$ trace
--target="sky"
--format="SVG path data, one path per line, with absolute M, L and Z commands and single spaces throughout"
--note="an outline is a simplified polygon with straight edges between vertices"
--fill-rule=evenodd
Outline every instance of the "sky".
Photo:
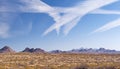
M 120 36 L 120 9 L 119 4 L 120 6 L 120 0 L 0 0 L 0 48 L 7 45 L 17 51 L 20 51 L 27 47 L 34 48 L 39 48 L 43 49 L 47 51 L 59 49 L 60 50 L 68 50 L 82 48 L 99 48 L 103 47 L 104 48 L 111 49 L 120 50 L 120 42 L 119 44 L 120 39 L 119 34 Z

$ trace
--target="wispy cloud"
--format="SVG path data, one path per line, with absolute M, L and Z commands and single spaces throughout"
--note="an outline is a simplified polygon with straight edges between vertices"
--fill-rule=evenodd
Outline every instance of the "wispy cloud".
M 89 13 L 94 14 L 120 14 L 120 11 L 110 10 L 101 9 L 97 9 Z
M 0 13 L 0 38 L 4 38 L 11 37 L 15 36 L 22 35 L 29 33 L 32 29 L 32 22 L 30 21 L 27 22 L 29 23 L 25 23 L 21 18 L 19 15 L 20 14 L 13 13 L 9 13 L 11 12 L 7 13 L 9 12 L 5 13 L 7 12 L 3 13 Z
M 54 21 L 57 22 L 59 20 L 60 16 L 57 10 L 56 10 L 52 7 L 48 5 L 40 0 L 11 0 L 13 1 L 5 0 L 0 0 L 0 14 L 5 15 L 6 15 L 6 17 L 0 16 L 1 20 L 2 21 L 6 21 L 6 25 L 7 24 L 11 23 L 7 21 L 9 20 L 3 20 L 6 19 L 11 19 L 7 17 L 9 17 L 9 14 L 14 13 L 15 13 L 16 16 L 19 16 L 18 12 L 19 13 L 45 13 L 52 17 L 53 17 Z M 30 27 L 29 32 L 32 28 L 32 24 L 31 22 L 29 29 Z M 14 18 L 14 16 L 11 16 L 11 18 Z M 19 30 L 17 33 L 20 32 Z M 2 28 L 1 26 L 0 30 Z M 5 32 L 10 32 L 8 31 L 7 31 Z M 17 3 L 14 3 L 15 2 Z M 14 19 L 13 20 L 14 22 Z M 10 28 L 9 29 L 10 31 Z
M 79 22 L 80 18 L 81 17 L 79 17 L 75 18 L 72 22 L 71 20 L 71 23 L 66 24 L 63 31 L 63 32 L 66 36 L 72 28 Z
M 99 32 L 103 32 L 111 29 L 116 27 L 120 26 L 120 18 L 119 18 L 115 20 L 111 22 L 110 22 L 103 26 L 94 31 L 93 33 Z
M 77 25 L 77 23 L 81 20 L 82 16 L 80 17 L 79 17 L 75 19 L 69 23 L 64 26 L 64 28 L 63 32 L 66 36 L 68 34 L 73 27 Z M 107 10 L 101 9 L 97 9 L 93 11 L 88 14 L 103 14 L 101 15 L 106 14 L 104 15 L 109 14 L 114 14 L 115 15 L 120 14 L 120 11 Z M 113 25 L 113 27 L 114 27 L 114 26 Z
M 14 5 L 14 1 L 15 0 L 12 0 L 13 2 L 11 2 L 8 0 L 1 0 L 0 11 L 1 12 L 20 12 L 35 13 L 46 13 L 52 17 L 53 17 L 53 18 L 56 22 L 60 17 L 59 12 L 55 9 L 49 5 L 45 3 L 40 0 L 21 0 L 17 1 L 17 0 L 15 2 L 18 2 L 16 5 L 15 3 Z M 19 3 L 20 3 L 19 5 L 18 3 Z
M 84 1 L 84 2 L 77 5 L 71 8 L 66 8 L 65 12 L 64 10 L 62 11 L 66 13 L 61 17 L 62 18 L 58 21 L 45 31 L 43 35 L 45 35 L 54 30 L 63 26 L 64 24 L 66 27 L 64 31 L 64 34 L 68 34 L 71 29 L 76 26 L 79 20 L 85 15 L 93 11 L 94 10 L 95 10 L 104 6 L 112 3 L 117 1 L 119 0 L 86 0 L 88 1 Z M 69 25 L 68 27 L 68 23 L 72 23 Z M 101 14 L 103 12 L 102 10 Z
M 21 2 L 25 4 L 25 6 L 20 6 L 21 11 L 24 12 L 38 13 L 46 13 L 52 17 L 54 17 L 52 18 L 56 21 L 59 20 L 60 16 L 59 12 L 51 6 L 45 3 L 40 0 L 20 0 Z
M 8 24 L 4 23 L 0 23 L 0 36 L 1 38 L 5 38 L 9 37 L 9 28 L 10 28 Z
M 16 18 L 16 15 L 12 13 L 0 12 L 0 36 L 1 38 L 5 38 L 10 37 L 10 27 L 11 29 L 10 25 L 12 21 L 12 19 L 13 21 L 15 16 Z
M 2 15 L 1 17 L 0 15 L 1 21 L 3 20 L 3 22 L 0 23 L 4 23 L 4 20 L 6 24 L 8 24 L 8 26 L 10 26 L 6 32 L 11 32 L 9 31 L 11 27 L 10 22 L 8 22 L 8 20 L 5 21 L 4 19 L 10 19 L 9 17 L 11 13 L 15 13 L 13 17 L 12 15 L 11 17 L 13 21 L 15 17 L 20 15 L 17 13 L 45 13 L 47 14 L 54 19 L 55 23 L 56 24 L 54 24 L 43 33 L 43 35 L 47 35 L 50 32 L 54 30 L 56 30 L 59 35 L 59 33 L 60 29 L 63 25 L 64 27 L 63 33 L 66 35 L 68 34 L 70 30 L 76 26 L 77 24 L 82 18 L 84 16 L 87 14 L 119 14 L 119 12 L 117 11 L 107 10 L 99 9 L 104 6 L 112 3 L 117 1 L 119 0 L 89 0 L 83 1 L 81 4 L 81 2 L 75 6 L 66 8 L 60 7 L 54 7 L 47 4 L 41 0 L 11 0 L 13 1 L 5 0 L 0 0 L 0 14 L 7 13 L 4 15 L 8 15 L 3 19 Z M 31 22 L 29 29 L 29 32 L 32 28 L 32 24 Z M 62 15 L 61 17 L 60 13 L 64 13 L 63 17 Z M 7 25 L 5 26 L 7 27 Z M 26 28 L 28 28 L 27 26 Z M 17 3 L 14 3 L 15 2 Z

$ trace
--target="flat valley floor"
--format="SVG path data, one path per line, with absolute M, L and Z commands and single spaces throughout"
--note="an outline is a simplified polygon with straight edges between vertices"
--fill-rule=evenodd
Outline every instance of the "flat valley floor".
M 0 69 L 120 69 L 120 54 L 79 54 L 63 53 L 58 54 L 42 53 L 1 53 L 0 56 Z

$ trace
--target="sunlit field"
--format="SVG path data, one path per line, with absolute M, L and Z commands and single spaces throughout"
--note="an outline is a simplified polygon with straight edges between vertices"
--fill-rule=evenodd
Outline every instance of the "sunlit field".
M 5 54 L 1 53 L 0 56 L 0 69 L 120 69 L 120 55 L 116 54 L 72 54 L 64 53 L 58 54 L 42 53 L 14 53 L 7 53 Z

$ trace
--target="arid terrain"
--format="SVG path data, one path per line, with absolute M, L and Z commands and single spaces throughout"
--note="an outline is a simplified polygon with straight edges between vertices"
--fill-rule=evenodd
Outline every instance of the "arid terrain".
M 0 56 L 0 69 L 120 69 L 120 55 L 118 54 L 79 54 L 63 53 L 56 54 L 44 53 L 1 53 Z

